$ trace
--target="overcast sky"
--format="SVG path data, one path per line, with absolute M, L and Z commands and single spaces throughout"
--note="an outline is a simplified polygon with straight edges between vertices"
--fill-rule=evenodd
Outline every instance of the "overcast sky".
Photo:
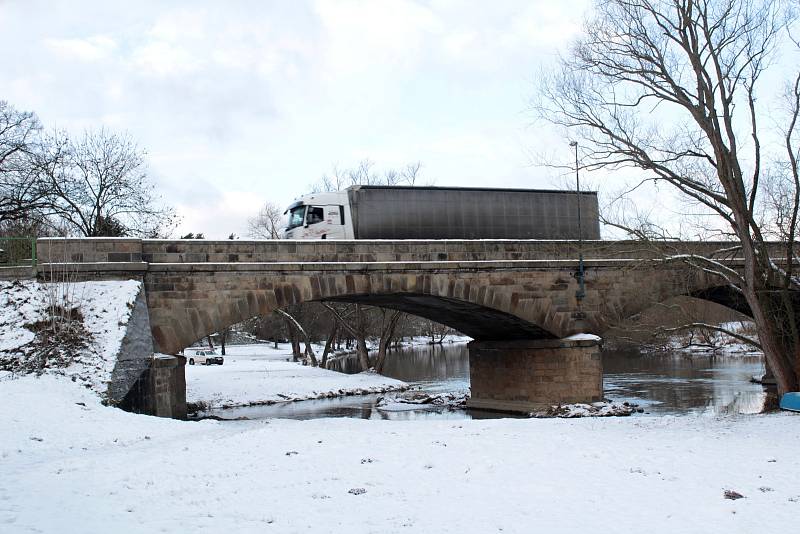
M 438 185 L 513 187 L 553 187 L 559 178 L 551 171 L 532 165 L 531 152 L 547 147 L 570 154 L 566 140 L 532 125 L 529 103 L 539 73 L 580 29 L 586 0 L 430 1 L 393 0 L 353 1 L 216 1 L 0 0 L 0 97 L 18 108 L 37 112 L 43 123 L 76 132 L 102 126 L 129 131 L 148 152 L 150 174 L 184 219 L 179 231 L 204 231 L 209 238 L 246 233 L 246 220 L 267 199 L 284 207 L 336 164 L 347 168 L 368 157 L 381 169 L 421 161 L 424 178 Z

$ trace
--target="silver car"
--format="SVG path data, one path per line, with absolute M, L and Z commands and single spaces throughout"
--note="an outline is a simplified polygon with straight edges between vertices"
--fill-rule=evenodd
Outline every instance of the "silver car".
M 218 355 L 214 350 L 208 349 L 203 349 L 201 350 L 196 350 L 193 355 L 187 356 L 189 365 L 201 364 L 202 365 L 211 365 L 216 364 L 223 365 L 224 361 L 223 357 Z

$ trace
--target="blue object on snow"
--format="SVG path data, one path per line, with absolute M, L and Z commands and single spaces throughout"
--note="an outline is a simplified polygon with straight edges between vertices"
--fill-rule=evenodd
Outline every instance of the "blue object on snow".
M 796 412 L 800 412 L 800 392 L 790 392 L 785 394 L 781 397 L 780 404 L 780 409 L 787 410 Z

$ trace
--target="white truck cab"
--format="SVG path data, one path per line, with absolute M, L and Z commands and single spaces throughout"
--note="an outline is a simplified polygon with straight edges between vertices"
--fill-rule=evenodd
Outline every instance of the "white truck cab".
M 283 239 L 350 239 L 354 238 L 347 191 L 335 191 L 331 192 L 316 193 L 303 196 L 291 204 L 284 213 L 287 217 L 283 235 Z

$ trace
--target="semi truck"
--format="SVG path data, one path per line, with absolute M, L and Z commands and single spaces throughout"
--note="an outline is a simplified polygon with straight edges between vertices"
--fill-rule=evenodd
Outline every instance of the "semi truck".
M 597 192 L 529 189 L 354 185 L 342 191 L 313 193 L 300 197 L 286 209 L 286 225 L 282 233 L 285 239 L 547 239 L 600 239 L 600 231 Z

